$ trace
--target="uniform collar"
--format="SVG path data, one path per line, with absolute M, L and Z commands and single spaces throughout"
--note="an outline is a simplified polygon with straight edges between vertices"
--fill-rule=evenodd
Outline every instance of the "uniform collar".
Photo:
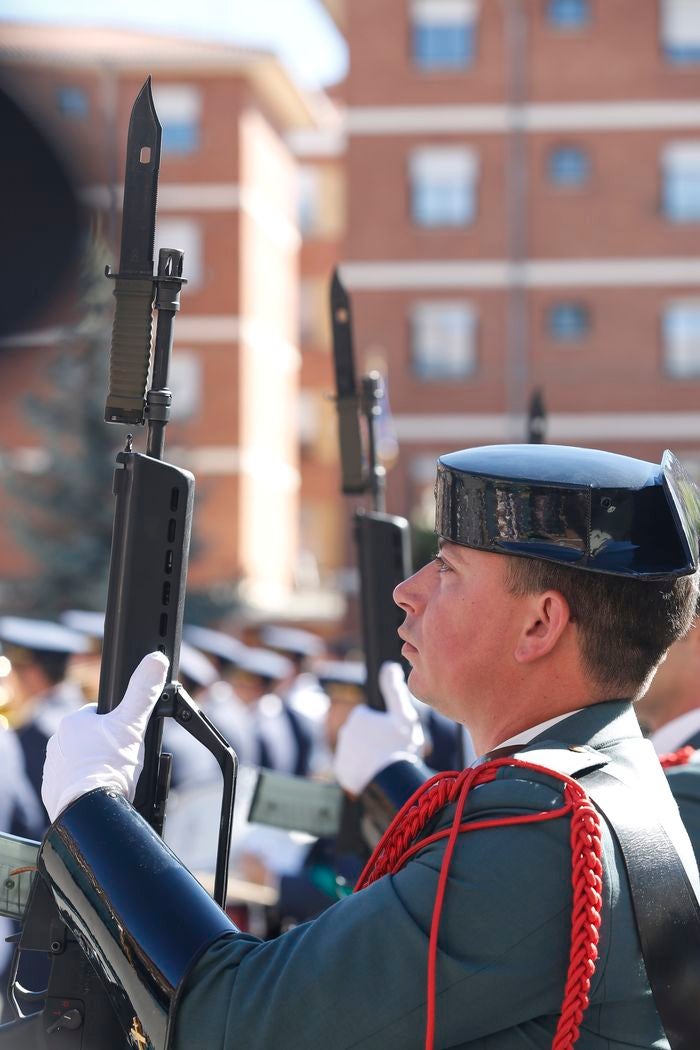
M 549 719 L 516 734 L 500 743 L 494 750 L 498 750 L 505 748 L 515 747 L 519 748 L 524 746 L 543 733 L 558 723 L 578 713 L 582 708 L 573 711 L 564 713 Z
M 603 749 L 623 739 L 638 738 L 643 736 L 631 701 L 627 699 L 595 702 L 594 703 L 549 722 L 532 728 L 537 732 L 523 746 L 529 746 L 534 743 L 553 742 L 571 747 L 584 744 L 597 749 Z M 505 745 L 510 753 L 518 749 L 518 744 Z M 492 756 L 494 752 L 489 752 L 479 760 L 479 763 Z M 524 734 L 517 734 L 514 740 L 521 741 Z

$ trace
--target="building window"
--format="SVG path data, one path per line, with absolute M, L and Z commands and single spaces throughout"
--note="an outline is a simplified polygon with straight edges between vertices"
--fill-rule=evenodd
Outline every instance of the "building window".
M 673 379 L 700 378 L 700 300 L 680 300 L 669 304 L 664 312 L 662 323 L 663 353 L 665 373 Z
M 157 267 L 158 254 L 159 248 L 178 249 L 184 253 L 183 264 L 183 275 L 188 281 L 186 288 L 188 292 L 201 286 L 203 279 L 203 249 L 201 228 L 197 222 L 187 219 L 178 219 L 162 218 L 157 221 L 155 236 L 154 262 Z
M 410 159 L 411 205 L 412 218 L 417 225 L 425 227 L 456 227 L 468 225 L 475 218 L 477 162 L 473 151 L 463 147 L 428 147 L 413 150 Z
M 662 204 L 664 215 L 672 222 L 679 223 L 700 222 L 700 142 L 683 141 L 671 144 L 664 150 L 662 161 Z
M 415 303 L 411 313 L 411 350 L 413 371 L 421 380 L 438 381 L 470 378 L 476 371 L 476 323 L 475 312 L 469 304 L 461 302 L 433 302 Z
M 547 320 L 548 331 L 551 338 L 558 342 L 574 342 L 583 339 L 590 330 L 590 313 L 588 307 L 584 304 L 576 302 L 559 302 L 554 304 L 549 308 Z
M 304 166 L 298 169 L 298 220 L 300 232 L 306 237 L 316 232 L 319 222 L 320 196 L 319 173 L 315 167 Z
M 588 151 L 582 147 L 569 145 L 555 147 L 551 150 L 548 157 L 548 176 L 551 183 L 559 187 L 570 188 L 577 188 L 587 184 L 590 172 L 590 164 Z
M 197 151 L 199 147 L 201 107 L 201 93 L 197 88 L 187 85 L 164 85 L 153 88 L 154 101 L 162 129 L 162 149 L 164 153 L 187 155 Z
M 678 65 L 692 65 L 700 63 L 700 6 L 696 0 L 663 0 L 662 7 L 661 27 L 662 45 L 664 56 L 668 62 Z
M 170 366 L 168 385 L 173 395 L 172 418 L 173 422 L 187 422 L 197 417 L 201 409 L 202 393 L 202 365 L 198 354 L 194 351 L 182 349 L 176 349 L 173 353 Z
M 330 345 L 330 323 L 328 301 L 328 284 L 326 278 L 312 277 L 301 278 L 299 289 L 299 333 L 300 341 L 315 349 L 327 350 Z
M 550 24 L 559 29 L 578 29 L 587 25 L 590 20 L 590 5 L 589 0 L 548 0 L 547 7 L 547 17 Z
M 466 68 L 473 63 L 475 47 L 476 0 L 414 0 L 411 6 L 413 59 L 418 68 L 425 71 L 453 70 Z
M 302 165 L 297 171 L 297 219 L 302 236 L 309 238 L 332 239 L 343 234 L 342 217 L 345 211 L 344 194 L 344 174 L 340 166 L 334 162 L 312 165 Z
M 57 89 L 57 105 L 59 112 L 65 116 L 77 119 L 83 119 L 88 115 L 89 109 L 89 102 L 87 92 L 81 88 L 73 86 L 64 86 Z

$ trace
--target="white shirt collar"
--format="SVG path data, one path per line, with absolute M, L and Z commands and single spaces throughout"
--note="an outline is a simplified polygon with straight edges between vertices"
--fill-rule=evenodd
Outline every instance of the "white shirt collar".
M 675 718 L 650 735 L 650 739 L 657 754 L 661 755 L 678 750 L 690 738 L 700 731 L 700 706 Z
M 507 739 L 498 745 L 498 748 L 516 746 L 524 746 L 536 737 L 559 722 L 566 719 L 584 709 L 579 708 L 564 713 L 544 721 L 532 727 L 522 731 Z M 700 728 L 700 721 L 697 727 Z

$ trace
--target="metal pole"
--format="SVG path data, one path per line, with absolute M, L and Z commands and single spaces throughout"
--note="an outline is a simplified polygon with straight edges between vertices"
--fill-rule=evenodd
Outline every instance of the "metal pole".
M 528 322 L 528 300 L 524 277 L 524 271 L 528 250 L 528 229 L 527 140 L 524 122 L 524 108 L 527 98 L 527 16 L 521 0 L 503 0 L 508 75 L 507 92 L 509 129 L 506 146 L 506 205 L 508 256 L 510 274 L 508 287 L 505 390 L 509 440 L 522 441 L 529 371 Z

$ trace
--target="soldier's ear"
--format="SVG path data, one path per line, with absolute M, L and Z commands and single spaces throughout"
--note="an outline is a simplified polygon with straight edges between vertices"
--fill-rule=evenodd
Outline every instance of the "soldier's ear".
M 513 657 L 520 664 L 532 663 L 552 653 L 572 623 L 572 619 L 569 604 L 561 593 L 555 590 L 549 590 L 541 593 L 527 596 L 529 600 L 524 603 L 524 611 L 523 626 L 517 641 Z

